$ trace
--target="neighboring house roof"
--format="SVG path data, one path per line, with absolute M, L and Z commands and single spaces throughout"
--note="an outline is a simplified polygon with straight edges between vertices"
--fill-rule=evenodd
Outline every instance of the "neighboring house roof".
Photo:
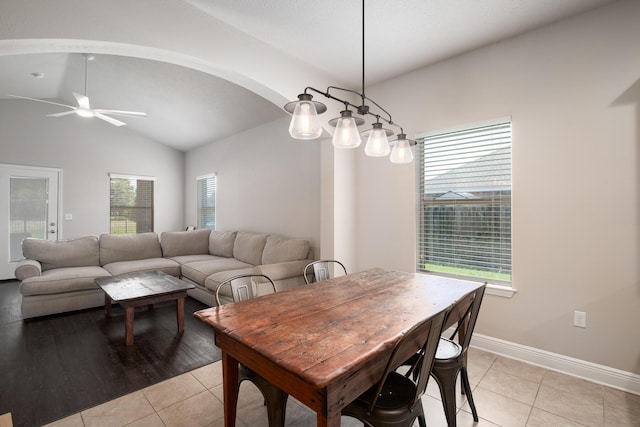
M 425 193 L 445 193 L 440 198 L 449 198 L 453 199 L 455 195 L 462 198 L 471 198 L 465 195 L 473 196 L 474 191 L 481 191 L 491 190 L 502 187 L 507 187 L 511 185 L 511 179 L 510 166 L 507 170 L 507 165 L 510 164 L 511 149 L 509 148 L 495 150 L 484 156 L 479 157 L 474 160 L 444 172 L 424 182 L 424 187 Z M 443 197 L 449 192 L 449 196 Z

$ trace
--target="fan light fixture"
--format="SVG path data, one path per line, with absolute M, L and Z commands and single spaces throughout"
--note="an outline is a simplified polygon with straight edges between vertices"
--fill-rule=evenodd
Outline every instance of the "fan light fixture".
M 80 117 L 87 118 L 95 117 L 107 122 L 115 126 L 123 126 L 127 124 L 110 116 L 115 115 L 131 117 L 147 117 L 146 113 L 140 112 L 92 108 L 88 96 L 88 62 L 94 60 L 94 56 L 90 54 L 82 54 L 85 61 L 85 69 L 84 94 L 73 92 L 73 95 L 77 102 L 77 106 L 68 105 L 50 101 L 43 99 L 33 98 L 8 94 L 9 97 L 34 101 L 68 108 L 69 110 L 58 113 L 48 114 L 47 117 L 60 117 L 75 114 Z M 36 78 L 41 78 L 45 75 L 42 73 L 31 73 Z
M 324 92 L 312 87 L 306 87 L 303 93 L 298 95 L 298 100 L 287 103 L 283 109 L 293 115 L 289 127 L 289 134 L 296 139 L 316 139 L 320 137 L 322 129 L 318 115 L 323 113 L 328 109 L 323 103 L 315 101 L 309 91 L 317 93 L 344 104 L 340 117 L 332 119 L 327 123 L 336 128 L 332 141 L 333 145 L 337 148 L 355 148 L 361 145 L 361 135 L 357 127 L 365 123 L 363 118 L 353 116 L 352 108 L 361 116 L 373 116 L 376 120 L 371 129 L 366 130 L 362 135 L 368 139 L 365 148 L 365 154 L 372 157 L 383 157 L 390 154 L 390 161 L 394 163 L 410 163 L 414 160 L 411 145 L 416 145 L 415 141 L 407 139 L 402 127 L 394 122 L 390 114 L 376 102 L 366 96 L 364 88 L 365 84 L 365 0 L 362 4 L 362 91 L 358 92 L 354 90 L 330 86 Z M 343 91 L 357 95 L 361 100 L 361 105 L 355 105 L 330 93 L 332 91 Z M 388 137 L 393 135 L 393 131 L 384 128 L 380 120 L 401 129 L 396 140 L 389 142 Z M 367 101 L 375 107 L 373 112 Z

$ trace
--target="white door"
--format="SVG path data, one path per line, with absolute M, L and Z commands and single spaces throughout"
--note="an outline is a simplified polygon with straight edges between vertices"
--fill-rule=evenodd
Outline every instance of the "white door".
M 58 222 L 58 213 L 59 181 L 61 170 L 57 169 L 29 167 L 23 166 L 0 164 L 0 231 L 0 280 L 13 278 L 17 262 L 23 259 L 21 243 L 24 238 L 29 237 L 52 240 L 57 240 L 59 231 Z

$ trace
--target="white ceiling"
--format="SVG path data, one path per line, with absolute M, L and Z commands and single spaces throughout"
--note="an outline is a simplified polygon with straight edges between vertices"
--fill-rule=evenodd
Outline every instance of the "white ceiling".
M 184 151 L 285 116 L 281 108 L 239 86 L 202 72 L 162 62 L 114 55 L 98 55 L 89 64 L 88 94 L 94 108 L 142 111 L 148 113 L 148 118 L 118 117 L 134 131 Z M 419 68 L 601 6 L 615 0 L 367 0 L 365 11 L 365 83 L 371 85 Z M 359 90 L 362 84 L 362 2 L 353 0 L 186 0 L 180 7 L 193 8 L 210 17 L 212 26 L 221 21 L 334 77 L 338 86 Z M 0 99 L 7 99 L 7 93 L 76 105 L 71 92 L 84 93 L 84 60 L 80 53 L 47 53 L 43 54 L 0 55 Z M 79 120 L 74 114 L 50 120 Z M 64 111 L 63 107 L 49 105 L 50 113 Z M 31 73 L 45 73 L 43 78 L 34 78 Z M 23 99 L 9 102 L 31 102 Z

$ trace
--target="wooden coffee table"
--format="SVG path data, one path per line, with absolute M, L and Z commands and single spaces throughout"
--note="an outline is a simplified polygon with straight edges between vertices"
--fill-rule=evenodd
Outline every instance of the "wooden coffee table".
M 112 302 L 116 302 L 125 308 L 125 337 L 127 346 L 133 345 L 133 334 L 134 312 L 135 307 L 146 305 L 150 308 L 156 303 L 174 300 L 176 301 L 178 335 L 184 332 L 184 301 L 187 294 L 187 290 L 195 287 L 171 275 L 158 271 L 149 272 L 125 274 L 116 276 L 95 278 L 95 282 L 105 293 L 105 318 L 110 318 Z

